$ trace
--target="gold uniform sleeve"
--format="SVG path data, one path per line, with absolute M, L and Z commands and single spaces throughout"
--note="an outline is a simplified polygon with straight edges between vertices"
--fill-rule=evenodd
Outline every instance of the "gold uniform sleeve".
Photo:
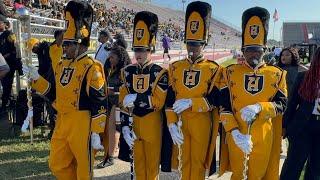
M 50 90 L 51 88 L 51 84 L 45 79 L 41 76 L 40 77 L 38 80 L 33 81 L 32 86 L 33 90 L 34 89 L 42 95 L 46 95 Z
M 192 112 L 205 112 L 212 111 L 214 107 L 218 107 L 219 106 L 219 102 L 220 90 L 219 90 L 221 74 L 221 67 L 216 67 L 218 68 L 212 69 L 213 76 L 210 83 L 210 86 L 207 93 L 204 97 L 198 98 L 192 98 L 192 106 L 191 108 Z
M 100 133 L 104 132 L 106 120 L 106 107 L 104 103 L 102 103 L 106 98 L 106 83 L 102 65 L 100 64 L 101 63 L 95 62 L 89 70 L 88 72 L 87 81 L 87 85 L 86 90 L 92 103 L 91 112 L 92 121 L 91 122 L 91 131 L 96 133 Z
M 126 70 L 122 69 L 121 72 L 121 77 L 120 77 L 122 85 L 120 86 L 119 91 L 119 106 L 122 110 L 126 111 L 124 107 L 123 106 L 123 101 L 126 95 L 128 95 L 128 90 L 126 86 L 126 82 L 124 74 L 124 71 Z
M 234 116 L 231 105 L 230 93 L 229 91 L 227 75 L 227 69 L 225 68 L 223 68 L 222 73 L 220 84 L 219 86 L 221 87 L 220 92 L 220 120 L 226 132 L 228 132 L 233 129 L 238 128 L 238 124 Z
M 286 76 L 286 71 L 282 71 L 282 76 L 278 84 L 278 90 L 275 95 L 270 102 L 259 102 L 259 105 L 260 103 L 262 109 L 259 115 L 265 119 L 273 118 L 279 115 L 283 115 L 284 112 L 286 108 L 287 102 L 287 95 Z

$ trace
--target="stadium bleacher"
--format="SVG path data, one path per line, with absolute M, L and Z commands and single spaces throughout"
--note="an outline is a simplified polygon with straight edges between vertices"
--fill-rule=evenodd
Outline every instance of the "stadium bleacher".
M 129 40 L 131 37 L 132 23 L 135 12 L 146 10 L 150 11 L 158 15 L 159 19 L 159 28 L 158 39 L 160 39 L 163 34 L 166 34 L 176 42 L 179 42 L 183 40 L 184 28 L 184 17 L 185 15 L 183 11 L 175 10 L 168 8 L 156 6 L 151 3 L 145 3 L 134 0 L 99 0 L 92 3 L 95 10 L 95 21 L 94 25 L 95 31 L 91 34 L 96 34 L 101 29 L 108 29 L 112 34 L 121 33 L 125 35 L 125 38 Z M 210 46 L 217 48 L 223 48 L 232 49 L 239 48 L 241 43 L 241 34 L 238 28 L 232 27 L 212 17 L 210 30 L 211 38 Z M 25 0 L 15 0 L 14 2 L 20 2 L 28 8 L 33 15 L 57 19 L 63 19 L 63 7 L 67 0 L 50 0 L 49 7 L 48 9 L 43 9 L 32 7 L 31 3 L 23 4 L 25 2 L 30 2 Z M 12 18 L 16 18 L 15 11 L 13 0 L 5 0 L 5 2 Z M 45 22 L 34 22 L 41 24 L 54 26 L 55 24 L 43 21 Z

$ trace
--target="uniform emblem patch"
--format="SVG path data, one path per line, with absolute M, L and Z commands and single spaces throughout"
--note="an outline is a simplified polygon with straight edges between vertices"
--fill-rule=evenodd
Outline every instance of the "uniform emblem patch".
M 196 87 L 199 83 L 200 77 L 200 70 L 191 70 L 187 69 L 189 70 L 184 70 L 184 81 L 183 81 L 185 86 L 191 89 L 192 88 Z
M 199 21 L 191 21 L 190 26 L 190 30 L 193 34 L 197 32 L 199 28 L 199 23 L 200 25 Z
M 138 93 L 142 93 L 146 92 L 149 88 L 150 75 L 148 74 L 140 74 L 138 75 L 134 74 L 133 77 L 133 87 L 134 91 Z
M 250 35 L 254 40 L 259 34 L 260 30 L 260 26 L 256 25 L 252 25 L 252 27 L 251 25 L 249 31 L 250 29 Z
M 8 41 L 11 42 L 11 43 L 16 41 L 16 37 L 15 34 L 12 34 L 8 36 Z
M 143 38 L 144 34 L 144 29 L 136 29 L 136 36 L 139 41 Z
M 262 91 L 262 90 L 264 87 L 264 76 L 262 75 L 246 74 L 244 75 L 245 81 L 245 87 L 244 87 L 247 92 L 253 95 L 255 95 Z
M 74 73 L 74 68 L 66 67 L 64 67 L 60 78 L 60 82 L 62 86 L 65 86 L 71 81 L 73 73 Z

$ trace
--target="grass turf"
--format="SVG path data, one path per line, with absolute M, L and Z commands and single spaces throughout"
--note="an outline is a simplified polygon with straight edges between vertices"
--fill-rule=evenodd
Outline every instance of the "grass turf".
M 41 129 L 35 129 L 34 134 L 34 142 L 32 146 L 30 143 L 30 137 L 28 134 L 22 135 L 17 134 L 13 135 L 8 132 L 11 128 L 5 117 L 0 119 L 0 179 L 54 179 L 51 175 L 50 171 L 48 167 L 49 143 L 49 139 L 42 137 Z

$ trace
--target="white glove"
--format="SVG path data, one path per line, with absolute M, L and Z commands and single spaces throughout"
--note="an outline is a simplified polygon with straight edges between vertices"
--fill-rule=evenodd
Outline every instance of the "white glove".
M 183 140 L 184 140 L 183 136 L 184 135 L 179 132 L 179 128 L 177 124 L 176 123 L 172 123 L 170 124 L 169 124 L 168 128 L 172 138 L 173 142 L 175 145 L 179 145 L 183 144 Z
M 132 107 L 135 105 L 133 104 L 137 97 L 137 94 L 128 94 L 128 96 L 127 94 L 123 100 L 123 103 L 124 107 L 128 108 L 126 107 Z
M 21 131 L 24 133 L 28 132 L 27 131 L 28 126 L 29 128 L 30 121 L 33 116 L 33 110 L 31 109 L 32 110 L 28 110 L 28 112 L 23 124 L 21 128 Z
M 175 102 L 173 105 L 173 110 L 176 114 L 180 114 L 181 113 L 185 110 L 191 107 L 192 105 L 192 100 L 190 99 L 180 99 L 176 101 Z
M 253 145 L 251 139 L 251 135 L 245 135 L 241 133 L 240 132 L 238 129 L 236 129 L 231 132 L 233 139 L 235 143 L 241 150 L 243 152 L 247 154 L 249 154 L 253 151 L 252 150 Z
M 26 75 L 30 74 L 29 75 L 32 80 L 35 80 L 39 79 L 40 76 L 38 72 L 37 68 L 31 65 L 27 66 L 28 65 L 23 65 L 22 69 L 24 74 Z
M 130 148 L 133 148 L 134 142 L 137 138 L 134 132 L 133 131 L 131 132 L 128 126 L 124 126 L 122 129 L 123 136 L 126 142 Z
M 93 149 L 100 150 L 100 149 L 103 150 L 104 148 L 101 144 L 101 140 L 99 135 L 96 133 L 92 132 L 91 137 L 91 145 Z
M 248 123 L 246 124 L 251 124 L 256 118 L 257 114 L 259 114 L 261 110 L 261 108 L 260 104 L 256 104 L 252 105 L 249 105 L 245 107 L 240 110 L 241 114 L 241 118 L 246 122 Z
M 24 122 L 21 128 L 21 132 L 26 133 L 27 131 L 28 126 L 29 128 L 29 123 L 30 123 L 28 119 L 24 120 Z

